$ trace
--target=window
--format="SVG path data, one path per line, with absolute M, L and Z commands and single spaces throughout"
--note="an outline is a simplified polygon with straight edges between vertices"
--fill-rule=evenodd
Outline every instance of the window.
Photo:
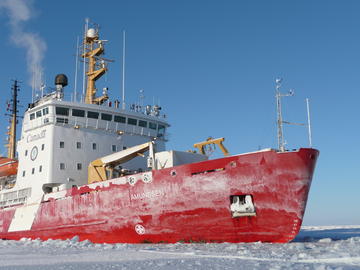
M 43 115 L 47 115 L 49 112 L 49 108 L 47 107 L 43 109 Z
M 125 146 L 123 146 L 123 150 L 126 150 L 128 148 Z
M 98 119 L 99 117 L 99 113 L 97 112 L 88 111 L 87 113 L 87 117 L 89 118 Z
M 102 120 L 111 121 L 112 119 L 112 115 L 103 113 L 101 114 L 101 118 Z
M 147 125 L 147 122 L 142 120 L 139 120 L 139 124 L 138 125 L 142 127 L 145 127 L 146 129 Z
M 76 144 L 76 148 L 79 149 L 81 149 L 81 142 L 77 142 Z
M 159 137 L 163 137 L 165 133 L 165 126 L 163 125 L 158 125 L 158 132 L 157 136 Z
M 92 145 L 92 149 L 95 150 L 97 149 L 97 147 L 96 143 L 93 143 Z
M 116 145 L 112 145 L 112 152 L 116 152 L 117 150 L 117 149 Z
M 25 177 L 25 171 L 23 171 L 22 174 L 23 177 Z
M 157 129 L 157 127 L 156 123 L 150 122 L 149 123 L 149 128 L 155 130 Z
M 59 123 L 69 124 L 68 123 L 68 119 L 66 118 L 56 118 L 56 122 Z
M 64 163 L 60 163 L 60 170 L 65 170 L 65 164 Z
M 25 156 L 29 155 L 28 154 L 28 150 L 25 151 Z
M 32 168 L 32 174 L 34 174 L 35 170 L 35 168 Z
M 39 172 L 42 172 L 42 165 L 40 165 L 39 168 Z
M 76 109 L 72 109 L 72 116 L 81 117 L 85 117 L 85 111 L 83 110 Z
M 60 148 L 64 148 L 64 144 L 66 144 L 62 141 L 60 141 Z
M 56 107 L 56 114 L 59 115 L 68 116 L 69 114 L 69 108 L 61 107 Z
M 35 113 L 31 113 L 30 116 L 30 120 L 36 119 L 35 118 Z
M 38 118 L 42 116 L 42 114 L 41 110 L 40 110 L 36 112 L 36 118 Z
M 41 149 L 43 151 L 45 146 L 46 145 L 42 144 Z
M 115 115 L 114 118 L 114 120 L 115 122 L 124 123 L 126 122 L 126 118 L 122 116 Z
M 77 170 L 82 170 L 82 164 L 81 163 L 77 163 Z
M 129 118 L 128 119 L 127 123 L 131 125 L 137 125 L 137 119 Z

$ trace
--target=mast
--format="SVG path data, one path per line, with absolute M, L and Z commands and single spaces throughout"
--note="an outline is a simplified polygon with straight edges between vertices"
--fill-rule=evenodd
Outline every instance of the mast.
M 11 89 L 12 91 L 12 98 L 8 104 L 7 111 L 10 113 L 5 115 L 11 116 L 10 117 L 10 125 L 9 129 L 7 133 L 8 137 L 7 144 L 6 146 L 8 150 L 8 158 L 14 159 L 16 154 L 16 133 L 17 115 L 18 111 L 17 109 L 18 101 L 17 96 L 19 89 L 18 82 L 16 79 Z
M 85 104 L 101 104 L 105 102 L 108 98 L 107 92 L 105 90 L 102 96 L 96 97 L 97 90 L 95 84 L 98 79 L 106 73 L 107 69 L 106 61 L 110 61 L 101 57 L 104 53 L 104 44 L 105 40 L 99 40 L 99 32 L 97 28 L 88 28 L 85 33 L 84 40 L 84 52 L 82 56 L 84 60 L 88 59 L 87 67 L 88 67 L 86 74 L 87 76 L 87 82 L 85 98 Z
M 288 96 L 293 96 L 294 94 L 293 90 L 289 90 L 289 93 L 285 94 L 282 94 L 280 91 L 282 79 L 280 78 L 279 78 L 275 80 L 276 84 L 276 94 L 277 114 L 277 129 L 278 145 L 280 153 L 285 151 L 285 145 L 283 135 L 283 123 L 290 123 L 288 122 L 284 122 L 282 117 L 281 98 L 281 97 Z
M 76 103 L 77 97 L 77 87 L 78 71 L 79 49 L 79 36 L 77 37 L 76 54 L 76 63 L 75 70 L 74 87 L 73 101 L 75 101 Z
M 122 59 L 123 57 L 122 66 L 122 108 L 124 111 L 126 106 L 125 103 L 125 52 L 126 40 L 125 29 L 123 32 L 123 46 Z
M 312 139 L 311 126 L 310 113 L 309 98 L 306 98 L 307 112 L 308 127 L 308 131 L 309 145 L 311 149 L 312 147 Z

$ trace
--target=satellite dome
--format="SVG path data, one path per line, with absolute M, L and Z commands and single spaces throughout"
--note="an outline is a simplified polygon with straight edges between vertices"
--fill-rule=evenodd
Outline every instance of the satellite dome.
M 87 30 L 87 35 L 85 35 L 89 38 L 96 38 L 97 36 L 96 30 L 93 28 L 91 28 Z
M 64 86 L 68 85 L 68 79 L 66 75 L 64 74 L 58 74 L 55 78 L 55 85 L 60 85 L 64 87 Z

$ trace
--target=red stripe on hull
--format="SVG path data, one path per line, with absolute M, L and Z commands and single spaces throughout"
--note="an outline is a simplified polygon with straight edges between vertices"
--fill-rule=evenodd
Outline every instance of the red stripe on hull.
M 289 242 L 296 236 L 301 226 L 318 151 L 313 149 L 301 149 L 296 152 L 277 153 L 273 151 L 258 152 L 184 165 L 166 169 L 152 171 L 152 183 L 137 182 L 133 187 L 128 184 L 111 184 L 107 187 L 92 189 L 87 186 L 67 191 L 66 198 L 54 199 L 41 203 L 30 231 L 7 232 L 15 211 L 14 207 L 0 210 L 0 217 L 2 221 L 0 228 L 0 239 L 19 239 L 23 237 L 45 239 L 66 239 L 78 235 L 81 241 L 87 239 L 93 242 L 160 243 L 158 242 L 172 243 L 180 241 L 231 242 Z M 251 194 L 256 210 L 256 216 L 232 218 L 230 207 L 230 196 Z

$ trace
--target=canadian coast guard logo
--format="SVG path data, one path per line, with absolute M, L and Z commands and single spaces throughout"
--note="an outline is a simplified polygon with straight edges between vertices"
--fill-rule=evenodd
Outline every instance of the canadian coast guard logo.
M 46 130 L 42 130 L 40 133 L 34 134 L 29 134 L 27 137 L 27 142 L 32 142 L 40 139 L 45 138 L 46 134 Z
M 135 230 L 137 234 L 141 235 L 145 234 L 145 230 L 144 226 L 143 226 L 139 224 L 135 225 Z

